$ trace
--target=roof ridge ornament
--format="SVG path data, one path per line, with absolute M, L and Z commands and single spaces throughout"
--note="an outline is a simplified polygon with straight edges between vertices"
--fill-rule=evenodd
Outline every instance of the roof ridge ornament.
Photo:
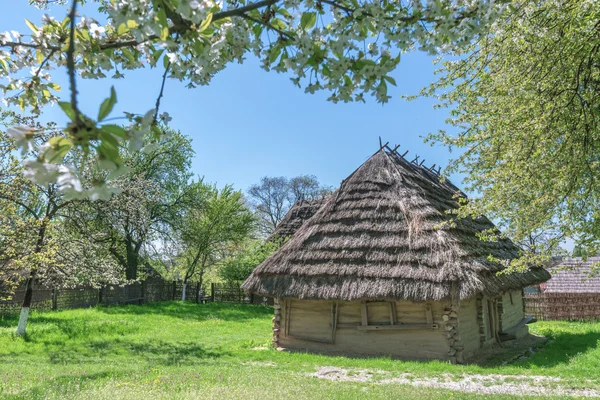
M 401 146 L 398 144 L 396 144 L 393 149 L 388 146 L 389 142 L 383 143 L 381 137 L 379 137 L 380 150 L 386 150 L 390 153 L 407 162 L 413 165 L 421 168 L 426 171 L 439 176 L 441 172 L 441 165 L 436 170 L 436 163 L 435 163 L 429 167 L 424 166 L 425 160 L 424 158 L 419 162 L 420 155 L 415 155 L 414 159 L 410 161 L 405 157 L 409 151 L 407 150 L 402 154 L 399 153 L 398 150 Z

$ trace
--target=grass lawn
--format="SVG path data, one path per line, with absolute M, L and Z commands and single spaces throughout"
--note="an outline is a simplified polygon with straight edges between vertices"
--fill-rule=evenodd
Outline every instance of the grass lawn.
M 0 318 L 0 397 L 9 399 L 68 398 L 102 399 L 161 398 L 327 399 L 384 398 L 421 399 L 518 398 L 518 395 L 467 393 L 446 388 L 416 386 L 409 381 L 425 378 L 450 384 L 466 374 L 487 383 L 485 376 L 508 385 L 518 380 L 545 387 L 547 394 L 560 394 L 559 387 L 575 390 L 600 390 L 600 323 L 539 322 L 531 326 L 532 331 L 546 335 L 552 341 L 529 358 L 505 365 L 463 366 L 439 362 L 406 362 L 384 358 L 358 359 L 276 351 L 270 347 L 272 309 L 258 306 L 221 304 L 217 303 L 202 305 L 169 302 L 142 306 L 104 307 L 65 311 L 32 313 L 26 339 L 13 335 L 16 318 Z M 321 379 L 311 375 L 325 366 L 344 371 L 345 378 L 340 380 Z M 540 384 L 539 376 L 552 377 Z M 531 394 L 525 388 L 522 395 Z M 554 398 L 565 398 L 563 393 Z

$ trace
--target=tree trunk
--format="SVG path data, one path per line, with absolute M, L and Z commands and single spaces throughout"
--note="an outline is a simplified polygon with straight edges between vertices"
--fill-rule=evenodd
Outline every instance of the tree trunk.
M 127 280 L 136 280 L 137 278 L 138 267 L 139 259 L 139 255 L 136 250 L 137 246 L 134 246 L 134 243 L 128 237 L 126 240 L 126 256 L 127 258 L 126 277 Z
M 184 302 L 186 299 L 186 292 L 187 284 L 185 281 L 182 286 L 182 297 L 181 301 Z
M 22 336 L 26 334 L 26 328 L 30 309 L 33 295 L 33 286 L 37 273 L 38 267 L 36 264 L 30 271 L 29 277 L 26 283 L 26 289 L 16 333 L 17 335 Z M 42 250 L 44 242 L 47 222 L 44 218 L 38 232 L 38 238 L 35 249 L 36 254 Z

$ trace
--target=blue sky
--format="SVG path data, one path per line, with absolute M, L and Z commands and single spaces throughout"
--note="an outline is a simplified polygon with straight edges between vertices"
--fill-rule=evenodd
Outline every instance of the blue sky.
M 301 174 L 314 174 L 325 184 L 335 186 L 378 149 L 378 137 L 426 159 L 427 164 L 446 165 L 450 155 L 446 148 L 422 143 L 427 133 L 446 128 L 444 122 L 448 110 L 434 110 L 431 98 L 408 102 L 399 98 L 403 94 L 414 94 L 434 79 L 432 58 L 416 52 L 403 56 L 400 66 L 393 75 L 399 87 L 389 87 L 392 98 L 388 104 L 380 105 L 368 97 L 367 103 L 333 104 L 326 101 L 327 93 L 308 94 L 293 85 L 287 75 L 263 71 L 251 55 L 242 65 L 233 64 L 215 77 L 210 86 L 188 89 L 180 82 L 168 79 L 160 111 L 166 111 L 173 117 L 172 126 L 191 137 L 196 154 L 193 164 L 194 173 L 222 186 L 229 183 L 244 191 L 263 176 L 293 176 Z M 125 111 L 141 113 L 153 108 L 160 88 L 162 68 L 127 72 L 125 79 L 93 81 L 78 79 L 82 110 L 91 115 L 96 115 L 99 104 L 109 94 L 110 86 L 115 85 L 118 100 L 115 114 Z M 3 8 L 0 18 L 0 31 L 15 29 L 27 33 L 24 17 L 38 24 L 43 13 L 21 0 Z M 44 120 L 65 121 L 62 112 L 57 106 L 44 111 Z M 58 70 L 53 73 L 55 81 L 63 86 L 63 96 L 67 95 L 66 70 Z M 60 20 L 65 17 L 64 8 L 46 11 Z M 453 177 L 453 182 L 460 185 L 460 177 Z

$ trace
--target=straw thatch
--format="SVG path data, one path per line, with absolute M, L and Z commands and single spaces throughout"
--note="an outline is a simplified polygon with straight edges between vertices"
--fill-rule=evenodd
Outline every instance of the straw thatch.
M 585 260 L 580 257 L 574 258 L 567 258 L 558 262 L 556 266 L 549 268 L 552 276 L 550 280 L 545 285 L 544 293 L 600 293 L 600 276 L 594 272 L 595 268 L 600 262 L 600 257 L 589 257 Z
M 308 299 L 335 299 L 340 300 L 385 299 L 438 300 L 454 297 L 467 298 L 479 293 L 492 295 L 542 282 L 551 276 L 542 268 L 533 268 L 522 274 L 496 275 L 504 267 L 487 259 L 489 255 L 503 260 L 518 256 L 518 249 L 511 241 L 483 242 L 476 237 L 476 233 L 494 226 L 488 219 L 462 220 L 439 227 L 440 223 L 450 218 L 446 211 L 458 207 L 454 196 L 459 190 L 448 181 L 441 183 L 438 176 L 423 168 L 410 163 L 396 154 L 381 149 L 344 181 L 339 189 L 330 196 L 314 216 L 304 223 L 283 247 L 255 269 L 243 286 L 246 291 L 269 296 Z
M 271 234 L 267 240 L 270 241 L 281 239 L 285 240 L 290 237 L 309 219 L 314 215 L 325 202 L 326 198 L 321 199 L 303 200 L 296 202 L 276 227 L 275 231 Z

